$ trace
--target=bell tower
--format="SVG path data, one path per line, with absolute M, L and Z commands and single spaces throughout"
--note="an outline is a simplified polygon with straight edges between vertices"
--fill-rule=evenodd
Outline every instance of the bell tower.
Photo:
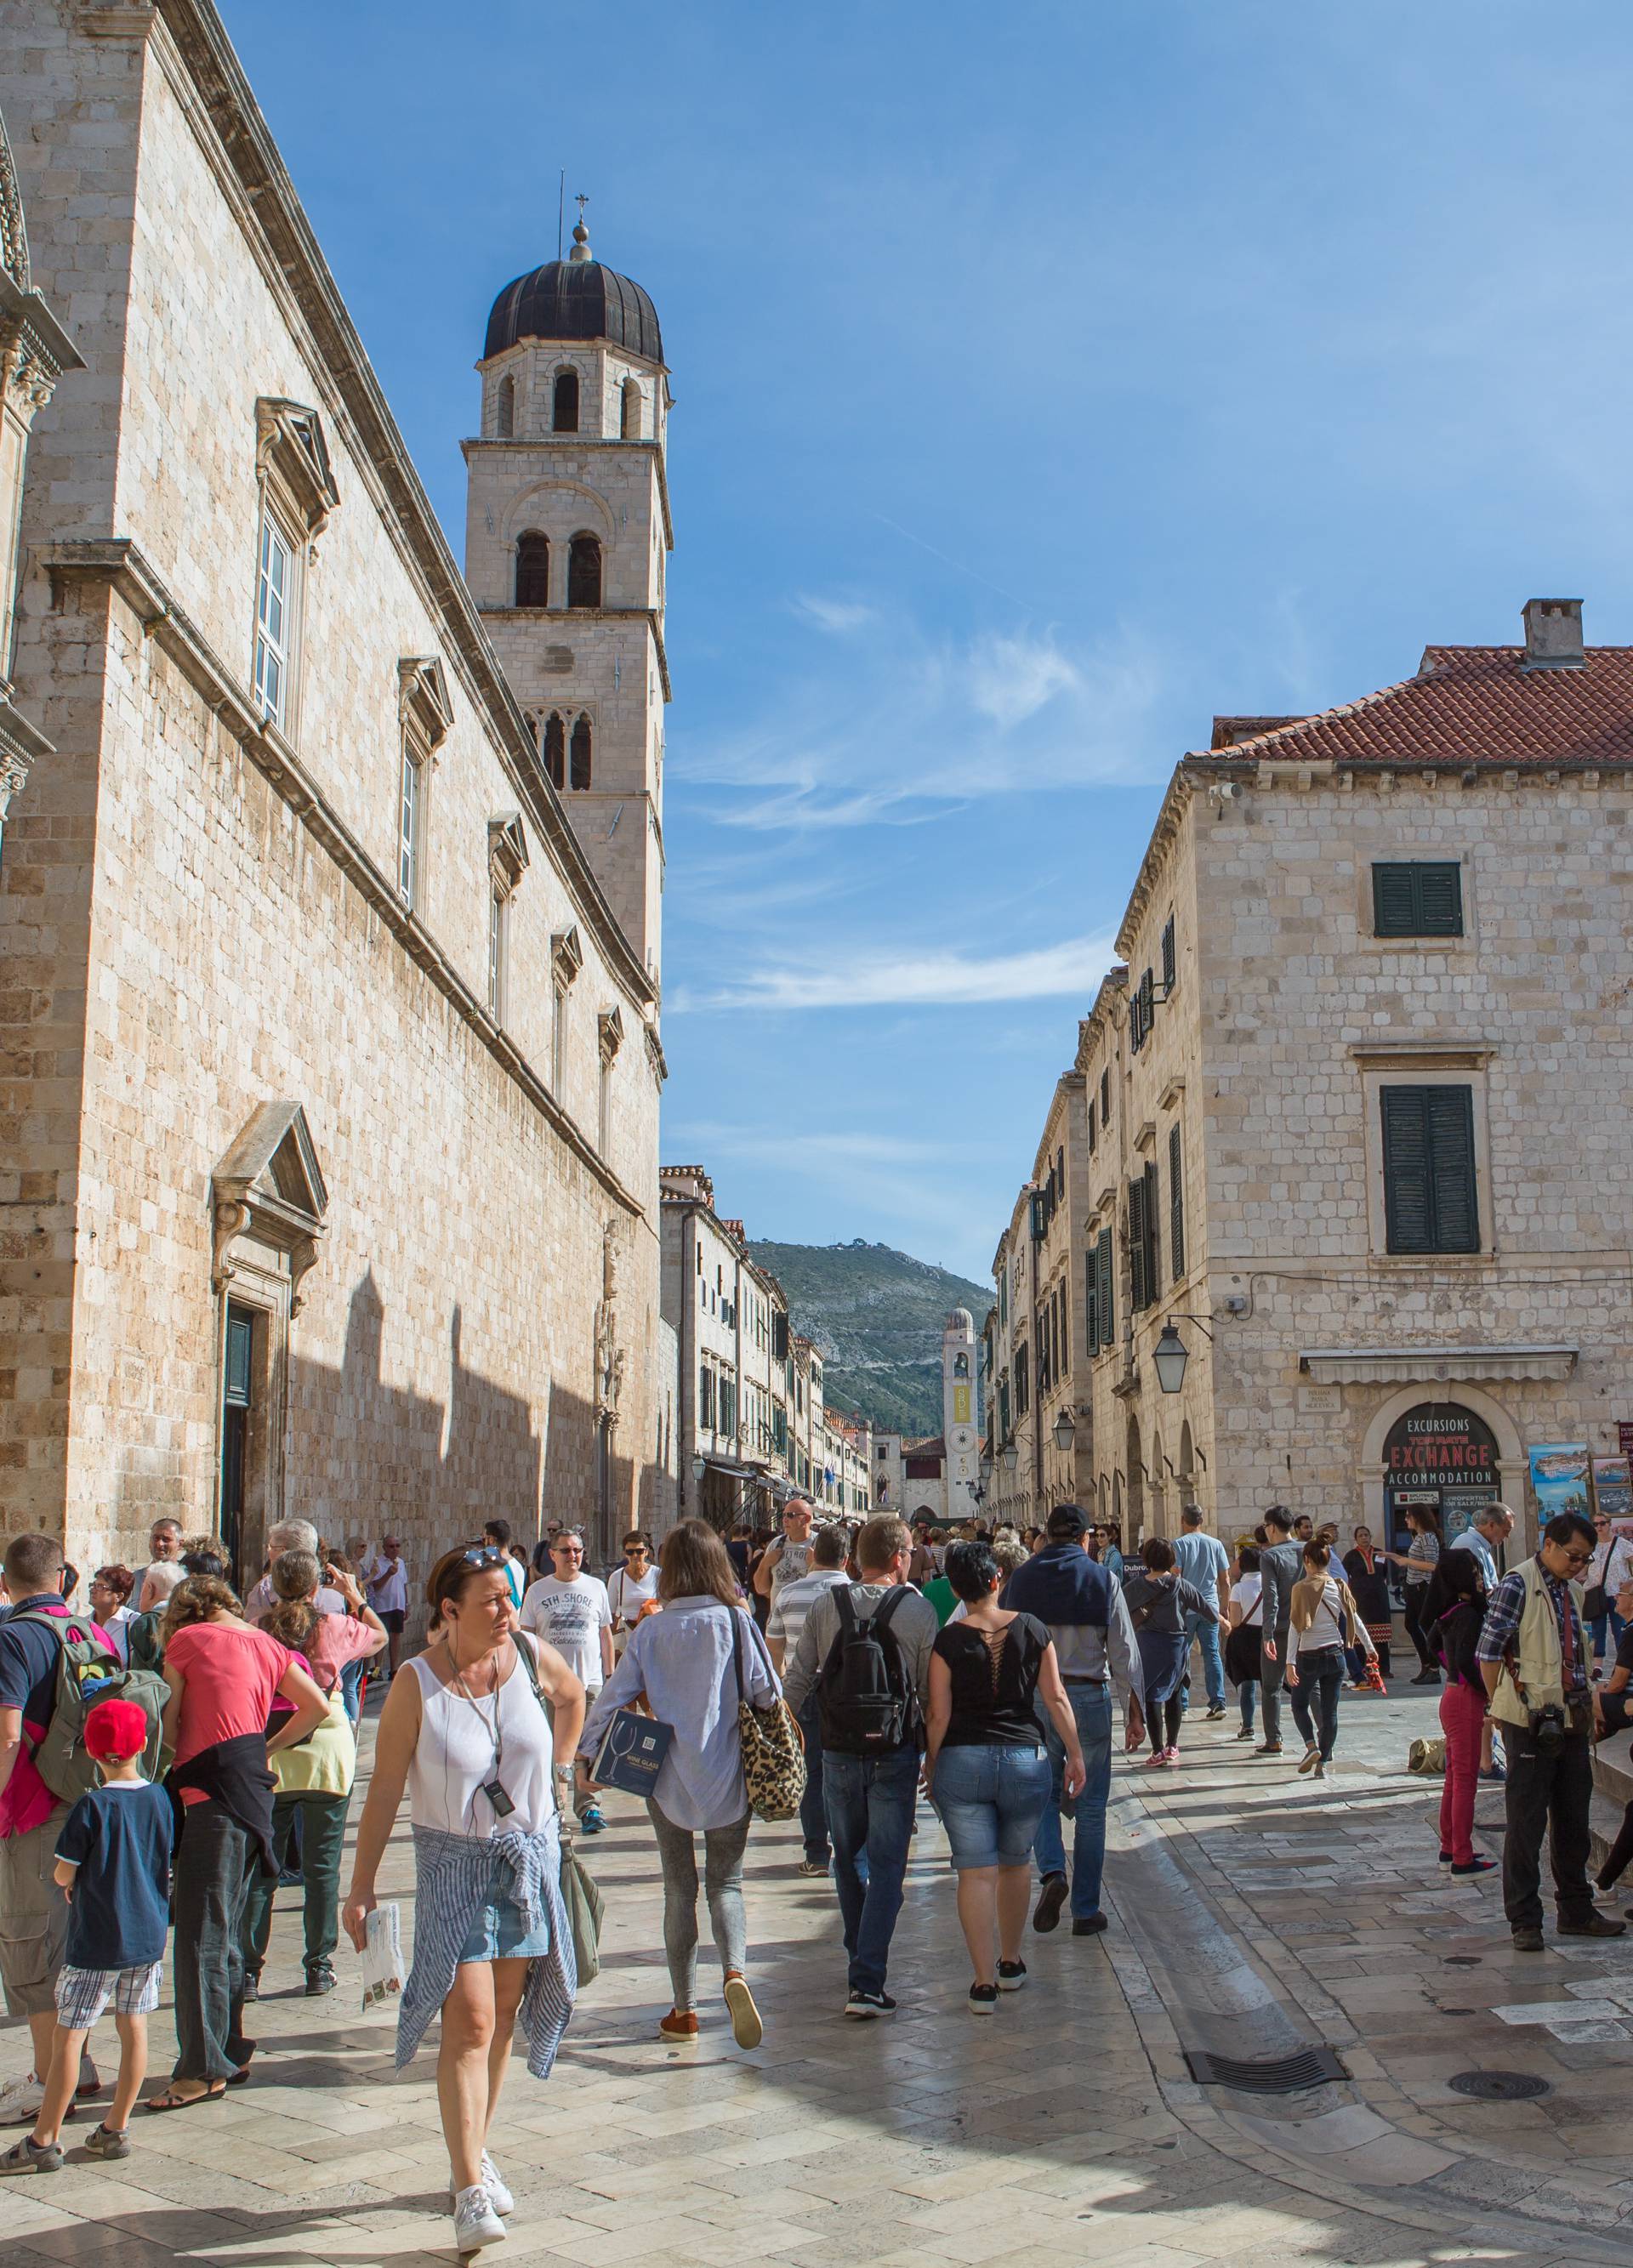
M 568 260 L 551 261 L 509 284 L 493 304 L 479 370 L 483 388 L 480 438 L 463 443 L 468 471 L 466 578 L 584 853 L 624 932 L 655 983 L 661 976 L 664 708 L 670 696 L 664 633 L 667 558 L 673 543 L 664 459 L 670 400 L 658 320 L 647 293 L 594 258 L 581 213 Z

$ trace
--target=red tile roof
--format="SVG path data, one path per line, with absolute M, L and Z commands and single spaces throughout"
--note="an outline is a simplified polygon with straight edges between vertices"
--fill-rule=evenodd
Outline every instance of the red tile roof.
M 1585 667 L 1524 670 L 1524 648 L 1431 646 L 1425 651 L 1418 675 L 1349 703 L 1242 740 L 1224 754 L 1248 759 L 1390 765 L 1404 769 L 1430 762 L 1499 767 L 1623 764 L 1633 761 L 1633 647 L 1589 647 Z

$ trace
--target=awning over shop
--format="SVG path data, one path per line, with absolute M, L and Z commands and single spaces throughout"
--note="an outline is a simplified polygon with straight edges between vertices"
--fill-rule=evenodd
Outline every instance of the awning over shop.
M 1513 1380 L 1562 1381 L 1571 1375 L 1579 1350 L 1569 1345 L 1396 1346 L 1388 1347 L 1311 1350 L 1300 1354 L 1299 1367 L 1314 1382 L 1323 1384 L 1401 1384 Z

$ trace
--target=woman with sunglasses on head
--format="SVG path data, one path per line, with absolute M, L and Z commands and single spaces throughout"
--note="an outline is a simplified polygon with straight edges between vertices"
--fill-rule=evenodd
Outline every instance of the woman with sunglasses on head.
M 612 1643 L 615 1654 L 621 1657 L 635 1624 L 645 1615 L 657 1609 L 658 1570 L 652 1555 L 650 1540 L 642 1531 L 632 1531 L 622 1542 L 622 1565 L 610 1576 L 607 1587 L 612 1616 Z
M 578 1980 L 572 1937 L 559 1889 L 561 1854 L 555 1756 L 572 1757 L 584 1721 L 583 1687 L 552 1647 L 518 1631 L 505 1553 L 477 1546 L 443 1555 L 425 1590 L 436 1638 L 394 1678 L 381 1716 L 373 1766 L 343 1922 L 358 1951 L 365 1948 L 378 1870 L 406 1788 L 410 1793 L 417 1873 L 414 1962 L 403 1994 L 395 2054 L 399 2069 L 410 2062 L 433 2016 L 441 2014 L 437 2090 L 450 2158 L 455 2249 L 464 2254 L 500 2240 L 513 2201 L 486 2147 L 520 2016 L 532 2075 L 547 2077 L 571 2014 Z

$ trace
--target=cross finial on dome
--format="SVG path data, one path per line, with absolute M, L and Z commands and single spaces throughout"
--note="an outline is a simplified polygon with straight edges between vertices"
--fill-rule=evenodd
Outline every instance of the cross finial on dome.
M 579 219 L 573 232 L 573 248 L 568 257 L 571 263 L 583 263 L 590 261 L 593 257 L 589 244 L 588 232 L 584 221 L 584 210 L 589 200 L 587 195 L 580 193 L 574 198 L 579 209 Z

